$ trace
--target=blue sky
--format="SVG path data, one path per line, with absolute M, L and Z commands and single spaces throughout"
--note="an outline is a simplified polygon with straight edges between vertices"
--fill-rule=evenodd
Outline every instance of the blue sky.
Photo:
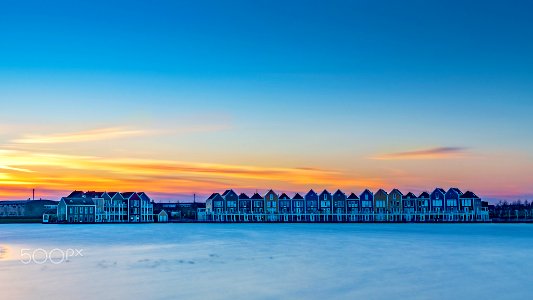
M 533 195 L 531 141 L 533 102 L 533 31 L 532 4 L 526 1 L 220 1 L 83 1 L 3 1 L 0 5 L 0 87 L 0 149 L 110 158 L 120 156 L 130 159 L 158 159 L 248 167 L 316 168 L 354 179 L 337 184 L 356 191 L 371 183 L 419 191 L 439 185 L 459 185 L 491 198 L 515 198 Z M 286 185 L 267 177 L 244 183 L 236 179 L 206 178 L 218 182 L 213 188 L 233 184 L 237 189 L 278 187 L 292 191 L 315 185 L 335 186 L 335 181 L 317 177 L 315 182 Z M 437 149 L 441 147 L 457 147 L 467 157 L 426 157 L 412 161 L 373 160 L 380 155 Z M 28 147 L 15 142 L 29 136 L 74 135 L 95 130 L 102 140 L 80 141 Z M 33 185 L 46 186 L 44 178 L 22 181 L 12 169 L 0 183 L 23 193 Z M 134 137 L 97 131 L 109 128 L 149 133 Z M 195 192 L 184 185 L 175 190 L 181 196 Z M 124 181 L 132 178 L 110 172 L 107 177 Z M 75 187 L 70 183 L 56 188 L 68 190 Z M 6 157 L 3 166 L 17 167 Z M 173 194 L 170 181 L 167 193 Z

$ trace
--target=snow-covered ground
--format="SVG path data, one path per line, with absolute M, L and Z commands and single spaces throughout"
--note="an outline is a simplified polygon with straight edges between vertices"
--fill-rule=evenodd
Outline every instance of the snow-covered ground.
M 67 225 L 16 224 L 0 226 L 0 299 L 243 299 L 446 299 L 532 299 L 531 284 L 533 278 L 533 226 L 520 224 L 506 225 L 484 224 L 179 224 Z M 71 257 L 67 262 L 55 264 L 50 262 L 22 264 L 21 260 L 28 260 L 37 248 L 35 260 L 42 262 L 44 252 L 51 252 L 56 263 L 61 261 L 62 252 L 81 250 L 82 256 Z

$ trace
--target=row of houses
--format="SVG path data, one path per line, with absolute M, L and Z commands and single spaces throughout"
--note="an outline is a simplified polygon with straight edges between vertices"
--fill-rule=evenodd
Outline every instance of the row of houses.
M 423 192 L 417 196 L 411 192 L 404 194 L 398 189 L 394 189 L 390 192 L 380 189 L 375 193 L 367 189 L 358 195 L 354 193 L 347 194 L 340 190 L 333 193 L 325 190 L 320 193 L 311 190 L 303 196 L 297 193 L 290 197 L 285 193 L 278 194 L 271 189 L 263 195 L 255 192 L 251 197 L 244 193 L 238 194 L 230 189 L 222 193 L 213 193 L 206 201 L 206 208 L 205 213 L 207 221 L 236 222 L 371 222 L 386 222 L 465 221 L 469 222 L 482 221 L 489 221 L 488 208 L 488 203 L 484 201 L 473 192 L 469 191 L 463 193 L 459 188 L 451 188 L 447 190 L 437 188 L 430 192 Z
M 122 193 L 118 192 L 73 191 L 69 196 L 61 198 L 57 207 L 56 217 L 58 223 L 122 223 L 126 222 L 133 223 L 137 223 L 154 222 L 154 212 L 153 203 L 150 197 L 144 192 L 126 192 Z M 45 220 L 45 216 L 43 216 L 43 222 L 48 222 L 49 219 Z

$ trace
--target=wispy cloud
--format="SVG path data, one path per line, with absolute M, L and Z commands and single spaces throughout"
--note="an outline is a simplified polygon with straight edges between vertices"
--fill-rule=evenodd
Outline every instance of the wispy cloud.
M 116 158 L 71 155 L 15 150 L 0 150 L 0 166 L 5 166 L 4 176 L 0 178 L 0 189 L 16 186 L 41 187 L 58 190 L 80 189 L 103 190 L 144 190 L 148 192 L 169 193 L 193 193 L 204 194 L 229 187 L 282 188 L 286 190 L 302 190 L 311 187 L 373 187 L 379 185 L 375 179 L 355 178 L 336 170 L 307 167 L 273 167 L 195 162 L 154 159 Z M 17 172 L 24 169 L 31 172 Z
M 109 128 L 102 128 L 77 132 L 43 135 L 28 135 L 21 137 L 23 138 L 13 140 L 14 143 L 29 144 L 42 144 L 65 143 L 83 142 L 101 140 L 121 138 L 134 136 L 145 135 L 151 133 L 151 131 L 135 129 L 129 129 L 121 127 L 113 127 Z
M 372 159 L 381 160 L 404 160 L 427 159 L 439 159 L 456 158 L 463 157 L 466 153 L 467 148 L 461 147 L 439 147 L 435 148 L 427 149 L 413 151 L 399 152 L 379 155 L 372 157 Z

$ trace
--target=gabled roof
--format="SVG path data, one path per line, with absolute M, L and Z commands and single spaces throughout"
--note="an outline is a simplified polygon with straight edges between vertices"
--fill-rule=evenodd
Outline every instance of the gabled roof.
M 380 193 L 384 193 L 385 195 L 389 195 L 388 194 L 384 189 L 379 189 L 376 193 L 376 194 Z
M 434 192 L 437 191 L 441 192 L 442 194 L 446 194 L 446 191 L 444 189 L 440 188 L 436 188 L 434 191 Z
M 298 193 L 296 193 L 293 197 L 292 199 L 295 200 L 303 200 L 304 198 Z
M 222 196 L 226 196 L 228 193 L 233 192 L 231 189 L 229 189 L 225 191 L 222 195 Z
M 360 194 L 369 193 L 373 195 L 374 193 L 368 189 L 366 189 Z
M 108 192 L 107 194 L 112 198 L 117 194 L 120 194 L 117 192 Z
M 339 188 L 334 194 L 335 195 L 340 195 L 338 194 L 342 195 L 345 195 L 344 191 L 343 193 Z
M 282 193 L 282 195 L 278 197 L 280 198 L 278 199 L 284 200 L 288 200 L 291 198 L 287 195 L 285 194 L 287 193 Z
M 84 193 L 83 191 L 75 191 L 77 190 L 73 191 L 69 196 L 66 197 L 69 198 L 79 198 L 83 197 Z
M 347 198 L 347 199 L 352 200 L 358 200 L 359 198 L 356 194 L 352 192 Z
M 316 192 L 312 189 L 304 196 L 312 195 L 310 194 L 315 194 L 316 196 Z
M 129 199 L 136 198 L 140 199 L 139 195 L 135 192 L 125 192 L 120 194 L 126 199 Z
M 418 198 L 430 198 L 430 196 L 428 192 L 425 191 L 421 193 Z
M 411 192 L 407 193 L 407 194 L 403 196 L 403 198 L 408 199 L 415 199 L 417 198 L 416 195 Z
M 328 194 L 331 195 L 331 193 L 325 189 L 320 193 L 320 196 L 324 194 Z
M 263 197 L 257 193 L 253 193 L 255 194 L 249 199 L 258 200 L 263 200 Z
M 250 197 L 244 193 L 242 193 L 237 197 L 240 199 L 250 199 Z
M 271 193 L 275 195 L 277 194 L 271 189 L 269 190 L 265 193 L 265 198 L 266 196 L 266 195 L 271 194 Z
M 455 192 L 459 195 L 462 195 L 463 194 L 461 190 L 458 188 L 450 188 L 448 192 L 450 191 L 454 191 Z
M 218 193 L 212 193 L 211 196 L 206 200 L 211 200 L 217 196 L 218 195 L 220 194 Z
M 68 205 L 95 205 L 92 199 L 88 198 L 71 198 L 65 197 L 61 199 Z
M 476 194 L 470 191 L 465 192 L 463 195 L 462 195 L 459 197 L 464 199 L 466 198 L 467 199 L 480 199 Z
M 395 188 L 389 193 L 391 194 L 396 192 L 403 196 L 403 194 L 399 189 Z

